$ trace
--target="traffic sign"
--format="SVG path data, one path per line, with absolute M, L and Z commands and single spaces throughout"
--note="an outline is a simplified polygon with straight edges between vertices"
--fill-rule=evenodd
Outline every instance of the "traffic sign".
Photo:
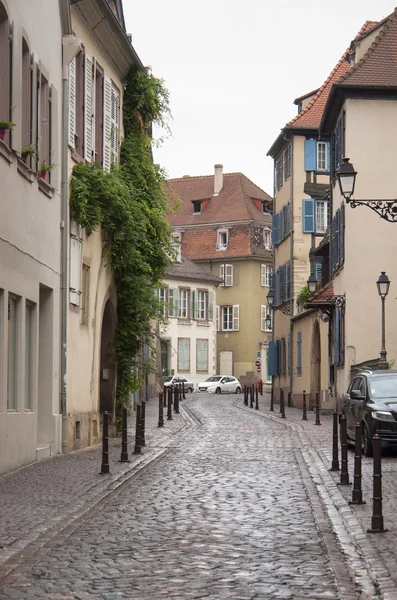
M 261 371 L 261 367 L 259 367 L 261 366 L 257 367 L 257 372 L 260 373 Z
M 255 363 L 255 364 L 257 368 L 260 368 L 261 364 L 261 361 L 259 360 L 258 359 Z

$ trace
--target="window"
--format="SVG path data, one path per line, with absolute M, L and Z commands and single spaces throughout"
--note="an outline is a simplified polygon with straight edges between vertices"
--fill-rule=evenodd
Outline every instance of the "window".
M 317 170 L 320 171 L 328 171 L 327 150 L 327 143 L 325 142 L 317 142 Z
M 283 156 L 276 161 L 275 167 L 275 171 L 276 187 L 278 190 L 283 184 Z
M 25 410 L 32 410 L 33 400 L 33 378 L 34 342 L 33 344 L 34 336 L 34 305 L 28 302 L 26 303 L 25 326 L 25 406 Z
M 302 202 L 302 227 L 303 233 L 313 233 L 324 234 L 328 226 L 328 207 L 329 205 L 328 200 L 304 199 Z
M 103 163 L 103 149 L 104 127 L 104 73 L 102 68 L 96 63 L 95 80 L 95 156 L 95 162 L 102 165 Z
M 291 173 L 291 166 L 292 150 L 292 146 L 290 143 L 287 148 L 285 150 L 283 154 L 283 160 L 284 178 L 285 182 L 287 180 Z
M 189 316 L 189 312 L 188 308 L 189 304 L 189 290 L 185 289 L 179 289 L 179 307 L 178 318 L 183 319 L 187 319 Z
M 272 249 L 272 232 L 270 228 L 264 228 L 263 231 L 263 235 L 264 245 L 265 249 L 270 250 Z
M 268 332 L 272 331 L 272 320 L 270 320 L 270 324 L 268 326 L 266 318 L 269 314 L 271 319 L 272 315 L 271 312 L 271 308 L 266 305 L 261 305 L 261 331 L 266 331 Z
M 272 212 L 268 201 L 262 201 L 262 213 L 264 214 L 268 214 Z
M 264 287 L 270 287 L 270 278 L 273 271 L 271 266 L 262 263 L 261 268 L 261 286 Z
M 87 264 L 83 263 L 82 268 L 82 284 L 81 307 L 81 325 L 88 326 L 89 310 L 89 298 L 90 276 L 90 268 Z
M 166 311 L 167 293 L 167 289 L 163 287 L 162 287 L 158 289 L 158 297 L 161 304 L 161 308 L 160 308 L 162 316 L 166 316 Z
M 302 375 L 302 332 L 297 332 L 297 374 L 298 376 Z
M 228 243 L 228 231 L 226 230 L 219 230 L 217 233 L 217 250 L 223 250 L 227 249 Z
M 323 233 L 327 230 L 328 222 L 328 201 L 320 200 L 315 200 L 315 227 L 316 233 Z
M 304 159 L 305 171 L 318 171 L 329 172 L 330 168 L 330 143 L 328 142 L 318 141 L 314 139 L 306 139 L 304 145 Z
M 197 339 L 196 344 L 196 361 L 197 365 L 196 366 L 197 372 L 208 372 L 208 339 Z
M 185 371 L 190 371 L 190 338 L 178 338 L 178 353 L 177 368 L 179 372 Z
M 198 291 L 197 294 L 197 319 L 202 320 L 207 320 L 208 302 L 208 292 L 204 291 Z
M 345 154 L 345 113 L 343 110 L 337 121 L 336 127 L 333 134 L 334 161 L 334 168 L 335 172 L 339 168 L 342 163 L 342 160 Z
M 336 210 L 335 214 L 332 220 L 331 229 L 331 272 L 334 273 L 344 261 L 344 247 L 345 225 L 345 206 L 343 203 L 340 208 Z
M 18 353 L 18 301 L 16 297 L 10 295 L 8 298 L 8 366 L 7 389 L 7 410 L 16 410 L 17 388 L 17 369 L 18 365 L 17 361 Z
M 221 319 L 222 331 L 239 331 L 239 305 L 235 305 L 231 306 L 222 306 Z
M 202 205 L 201 201 L 193 201 L 193 214 L 200 214 L 201 212 L 201 205 Z
M 222 287 L 224 286 L 228 287 L 233 286 L 233 265 L 227 264 L 220 265 L 219 277 L 224 281 L 221 285 Z
M 0 120 L 10 120 L 11 116 L 10 111 L 10 33 L 10 27 L 6 11 L 0 1 L 0 54 L 2 58 L 0 62 L 0 79 L 1 83 L 0 90 Z M 9 144 L 9 132 L 7 132 L 4 139 L 7 144 Z

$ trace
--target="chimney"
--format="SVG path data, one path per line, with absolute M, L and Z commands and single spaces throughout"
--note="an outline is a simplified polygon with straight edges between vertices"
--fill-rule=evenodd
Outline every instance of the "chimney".
M 214 184 L 214 196 L 219 195 L 219 194 L 223 187 L 223 165 L 221 164 L 215 164 L 214 169 L 215 167 Z

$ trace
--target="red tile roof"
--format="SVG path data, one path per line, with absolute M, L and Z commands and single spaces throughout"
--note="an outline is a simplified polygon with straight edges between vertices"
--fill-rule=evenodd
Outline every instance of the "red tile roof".
M 333 282 L 329 282 L 322 288 L 312 296 L 308 300 L 306 304 L 320 304 L 318 305 L 325 304 L 329 304 L 332 299 L 333 299 L 334 295 Z

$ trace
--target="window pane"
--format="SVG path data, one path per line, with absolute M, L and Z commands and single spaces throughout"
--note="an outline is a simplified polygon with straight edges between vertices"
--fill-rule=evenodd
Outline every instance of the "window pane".
M 179 293 L 179 318 L 187 318 L 188 294 L 187 290 L 180 290 Z
M 223 307 L 222 308 L 222 329 L 225 330 L 233 330 L 233 307 L 231 306 L 225 306 Z

